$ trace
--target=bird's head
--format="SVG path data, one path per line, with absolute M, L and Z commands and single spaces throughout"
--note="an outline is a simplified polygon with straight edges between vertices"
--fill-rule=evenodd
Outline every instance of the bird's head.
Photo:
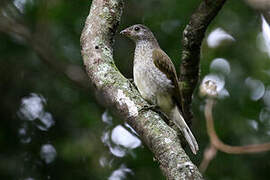
M 153 34 L 149 28 L 141 24 L 137 24 L 132 26 L 131 26 L 121 31 L 120 34 L 122 34 L 128 37 L 134 41 L 136 42 L 142 40 L 150 40 L 155 39 L 154 35 Z

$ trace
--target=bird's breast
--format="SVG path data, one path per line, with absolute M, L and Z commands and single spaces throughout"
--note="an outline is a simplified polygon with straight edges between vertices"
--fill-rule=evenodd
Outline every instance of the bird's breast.
M 160 94 L 165 94 L 172 90 L 173 86 L 172 83 L 163 72 L 162 72 L 154 65 L 152 57 L 152 50 L 143 48 L 139 49 L 136 48 L 135 52 L 134 63 L 133 72 L 135 85 L 136 85 L 143 98 L 149 101 L 154 104 L 156 104 L 156 97 Z

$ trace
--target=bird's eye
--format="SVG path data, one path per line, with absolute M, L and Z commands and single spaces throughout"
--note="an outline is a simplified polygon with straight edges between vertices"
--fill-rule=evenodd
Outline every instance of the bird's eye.
M 139 27 L 134 27 L 136 28 L 133 30 L 138 31 L 141 29 Z

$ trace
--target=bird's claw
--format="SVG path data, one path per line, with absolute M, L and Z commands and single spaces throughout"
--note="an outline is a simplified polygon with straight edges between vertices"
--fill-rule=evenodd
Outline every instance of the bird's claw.
M 156 112 L 158 107 L 157 105 L 145 105 L 138 111 L 142 112 L 143 111 L 152 110 Z
M 169 120 L 168 116 L 163 112 L 160 110 L 159 106 L 155 105 L 146 105 L 142 107 L 139 111 L 140 112 L 144 111 L 151 110 L 159 114 L 161 117 L 167 119 L 165 120 Z

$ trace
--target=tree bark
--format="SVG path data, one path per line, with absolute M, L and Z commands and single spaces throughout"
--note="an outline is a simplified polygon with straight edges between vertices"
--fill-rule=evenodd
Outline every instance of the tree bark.
M 201 45 L 207 28 L 211 22 L 216 16 L 226 1 L 227 0 L 202 0 L 202 1 L 197 9 L 192 15 L 188 24 L 184 30 L 183 33 L 182 46 L 183 44 L 182 57 L 182 62 L 180 66 L 180 77 L 179 75 L 180 82 L 180 86 L 182 98 L 181 97 L 182 103 L 182 110 L 184 114 L 185 119 L 190 126 L 191 124 L 192 115 L 190 106 L 191 106 L 193 92 L 196 87 L 199 77 L 199 71 L 200 57 Z
M 203 179 L 198 169 L 190 160 L 182 148 L 177 133 L 166 124 L 157 113 L 150 110 L 144 111 L 140 111 L 144 106 L 149 105 L 140 95 L 134 86 L 119 72 L 114 63 L 113 58 L 113 49 L 112 47 L 115 33 L 120 20 L 123 7 L 123 3 L 122 0 L 93 0 L 89 14 L 86 20 L 84 28 L 81 37 L 82 55 L 87 73 L 96 93 L 98 98 L 108 107 L 113 108 L 114 112 L 119 115 L 129 123 L 139 135 L 152 152 L 159 163 L 160 167 L 167 179 L 175 179 L 179 180 L 190 179 Z

